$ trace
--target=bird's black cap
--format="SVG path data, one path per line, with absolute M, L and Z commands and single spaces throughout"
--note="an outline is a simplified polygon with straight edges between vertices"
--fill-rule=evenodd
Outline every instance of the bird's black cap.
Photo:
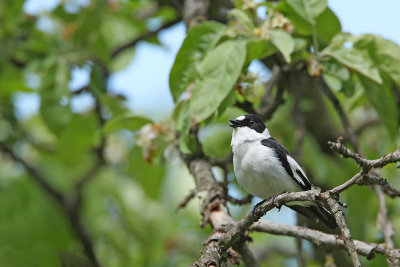
M 234 120 L 229 121 L 233 124 L 228 125 L 233 128 L 244 127 L 248 127 L 260 133 L 262 133 L 266 128 L 266 127 L 263 121 L 258 115 L 250 114 L 246 114 L 242 116 L 240 116 Z

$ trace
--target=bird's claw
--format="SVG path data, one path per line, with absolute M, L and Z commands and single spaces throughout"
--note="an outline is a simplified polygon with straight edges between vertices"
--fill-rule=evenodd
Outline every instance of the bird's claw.
M 278 209 L 279 212 L 280 210 L 282 206 L 282 205 L 277 203 L 275 200 L 275 198 L 279 195 L 275 195 L 270 197 L 269 196 L 268 200 L 272 200 L 272 204 Z M 282 194 L 284 193 L 286 192 L 282 192 Z

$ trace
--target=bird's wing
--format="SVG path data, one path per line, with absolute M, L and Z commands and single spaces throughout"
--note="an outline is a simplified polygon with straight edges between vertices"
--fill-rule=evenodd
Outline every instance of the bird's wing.
M 301 182 L 303 186 L 301 186 L 303 190 L 310 190 L 311 188 L 311 184 L 307 177 L 305 173 L 299 165 L 291 155 L 287 155 L 287 159 L 292 169 L 294 176 L 294 177 L 296 180 Z
M 295 161 L 286 148 L 273 138 L 271 136 L 270 138 L 261 140 L 261 144 L 270 148 L 274 151 L 277 157 L 281 163 L 283 167 L 289 176 L 293 178 L 296 183 L 304 190 L 311 190 L 311 184 L 307 178 L 304 172 L 296 161 Z

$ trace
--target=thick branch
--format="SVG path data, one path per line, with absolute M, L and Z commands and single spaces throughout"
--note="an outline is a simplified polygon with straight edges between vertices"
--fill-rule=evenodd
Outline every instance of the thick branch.
M 250 230 L 268 233 L 276 235 L 282 235 L 287 236 L 298 237 L 309 241 L 318 246 L 323 246 L 329 249 L 336 247 L 340 248 L 345 249 L 345 244 L 343 240 L 340 236 L 329 234 L 319 231 L 300 226 L 291 226 L 279 224 L 267 221 L 262 220 L 255 223 Z M 355 248 L 358 254 L 362 255 L 370 259 L 374 258 L 374 253 L 378 253 L 383 255 L 388 258 L 393 259 L 400 259 L 400 249 L 396 249 L 390 248 L 385 244 L 370 243 L 357 240 L 354 240 Z
M 194 26 L 206 20 L 207 18 L 207 12 L 209 8 L 210 4 L 210 0 L 186 0 L 184 1 L 183 10 L 183 19 L 185 22 L 187 29 L 189 29 Z
M 201 224 L 203 228 L 208 222 L 213 227 L 214 231 L 205 242 L 200 259 L 195 262 L 193 266 L 217 266 L 227 258 L 233 262 L 237 261 L 237 254 L 232 250 L 228 252 L 228 248 L 222 252 L 219 247 L 218 241 L 222 235 L 236 224 L 227 209 L 223 187 L 216 181 L 211 171 L 212 165 L 204 159 L 198 158 L 200 159 L 186 159 L 186 162 L 193 177 L 196 185 L 195 193 L 200 198 L 200 209 L 203 217 Z M 244 260 L 248 262 L 255 262 L 254 256 L 250 253 L 243 239 L 242 241 L 236 243 L 234 248 L 240 248 Z

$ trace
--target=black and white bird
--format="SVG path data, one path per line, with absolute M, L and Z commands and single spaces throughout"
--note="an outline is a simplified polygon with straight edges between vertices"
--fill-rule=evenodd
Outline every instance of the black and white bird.
M 231 144 L 233 155 L 233 160 L 234 170 L 238 183 L 247 191 L 251 194 L 264 199 L 286 192 L 306 191 L 311 189 L 311 184 L 305 173 L 286 148 L 273 138 L 271 136 L 263 121 L 259 116 L 251 114 L 247 114 L 230 121 L 233 129 Z M 334 216 L 318 202 L 296 202 L 285 204 L 290 208 L 310 219 L 316 222 L 321 221 L 327 226 L 334 229 L 337 225 Z

